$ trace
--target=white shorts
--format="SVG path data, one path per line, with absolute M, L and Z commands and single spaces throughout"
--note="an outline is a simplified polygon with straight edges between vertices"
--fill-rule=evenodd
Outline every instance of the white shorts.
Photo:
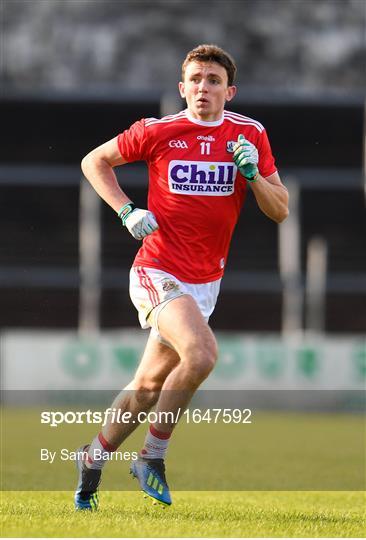
M 175 276 L 171 274 L 158 269 L 138 266 L 133 266 L 130 272 L 130 296 L 132 301 L 138 312 L 139 321 L 143 329 L 152 328 L 152 334 L 159 339 L 158 317 L 163 307 L 172 300 L 184 294 L 188 294 L 192 296 L 196 302 L 203 316 L 207 322 L 215 307 L 220 288 L 221 278 L 212 282 L 200 284 L 192 284 L 179 281 Z M 154 317 L 147 318 L 154 309 Z

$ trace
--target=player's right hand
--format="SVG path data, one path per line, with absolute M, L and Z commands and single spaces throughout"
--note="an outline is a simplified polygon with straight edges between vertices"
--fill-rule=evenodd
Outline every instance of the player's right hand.
M 152 233 L 159 228 L 155 217 L 153 213 L 148 210 L 141 209 L 135 208 L 122 220 L 124 225 L 129 231 L 133 237 L 137 240 L 141 240 L 148 235 Z

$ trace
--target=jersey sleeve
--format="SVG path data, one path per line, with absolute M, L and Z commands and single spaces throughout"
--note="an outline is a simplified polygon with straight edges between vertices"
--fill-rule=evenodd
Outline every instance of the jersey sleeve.
M 259 158 L 258 165 L 258 169 L 261 176 L 265 178 L 271 175 L 277 171 L 274 158 L 272 152 L 266 130 L 263 130 L 260 135 L 256 146 L 258 151 Z
M 119 134 L 117 139 L 120 152 L 122 157 L 128 162 L 140 161 L 148 159 L 148 146 L 145 125 L 145 120 L 141 119 L 130 126 L 131 127 Z

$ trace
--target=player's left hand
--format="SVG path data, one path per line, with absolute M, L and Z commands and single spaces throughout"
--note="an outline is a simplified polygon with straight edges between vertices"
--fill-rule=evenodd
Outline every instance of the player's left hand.
M 234 146 L 234 150 L 233 159 L 240 172 L 247 180 L 251 182 L 255 181 L 255 178 L 258 173 L 258 153 L 257 148 L 242 135 L 239 135 L 238 141 Z

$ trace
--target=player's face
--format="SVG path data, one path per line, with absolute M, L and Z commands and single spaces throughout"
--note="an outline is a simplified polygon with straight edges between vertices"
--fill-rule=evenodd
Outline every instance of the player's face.
M 228 77 L 225 68 L 219 64 L 215 62 L 210 63 L 193 61 L 186 66 L 184 81 L 179 83 L 179 90 L 182 98 L 186 99 L 188 109 L 194 118 L 206 121 L 215 121 L 221 118 L 226 101 L 230 101 L 234 97 L 236 90 L 236 86 L 228 86 Z

